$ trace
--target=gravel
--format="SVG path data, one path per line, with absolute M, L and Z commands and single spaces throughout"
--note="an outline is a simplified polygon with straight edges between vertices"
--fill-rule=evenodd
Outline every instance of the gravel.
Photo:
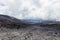
M 0 40 L 60 40 L 60 31 L 56 30 L 57 29 L 47 28 L 36 26 L 30 26 L 26 28 L 15 29 L 11 29 L 2 27 L 0 29 Z

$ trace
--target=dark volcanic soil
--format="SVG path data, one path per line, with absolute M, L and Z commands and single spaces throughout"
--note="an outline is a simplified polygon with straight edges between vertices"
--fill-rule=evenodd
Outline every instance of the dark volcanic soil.
M 32 24 L 24 23 L 24 22 L 13 17 L 12 17 L 5 15 L 0 15 L 0 40 L 60 40 L 60 30 L 55 29 L 58 28 L 60 29 L 60 23 L 58 22 L 59 23 L 55 22 L 52 22 L 51 24 L 47 22 L 48 23 L 43 24 L 45 23 L 41 24 L 42 23 Z M 52 23 L 53 23 L 53 24 L 52 25 Z

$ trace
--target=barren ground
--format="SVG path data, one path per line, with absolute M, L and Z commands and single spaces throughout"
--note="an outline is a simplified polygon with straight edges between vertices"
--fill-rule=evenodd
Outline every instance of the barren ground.
M 60 40 L 60 31 L 54 30 L 56 29 L 48 28 L 44 28 L 36 26 L 32 26 L 27 28 L 13 29 L 3 28 L 4 27 L 0 28 L 0 40 Z

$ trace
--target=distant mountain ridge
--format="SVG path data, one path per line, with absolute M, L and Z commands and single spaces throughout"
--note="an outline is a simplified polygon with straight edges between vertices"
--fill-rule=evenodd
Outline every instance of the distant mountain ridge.
M 56 20 L 49 20 L 37 19 L 24 19 L 26 20 L 22 20 L 26 23 L 31 23 L 29 24 L 40 23 L 50 23 Z
M 19 19 L 12 17 L 11 17 L 7 15 L 0 15 L 0 27 L 4 26 L 2 27 L 12 28 L 16 28 L 25 27 L 29 24 L 27 24 L 23 22 Z
M 47 27 L 51 27 L 57 29 L 55 28 L 60 29 L 60 21 L 54 21 L 56 20 L 52 21 L 54 20 L 48 20 L 36 19 L 32 19 L 26 20 L 28 19 L 24 20 L 19 19 L 12 17 L 11 17 L 7 15 L 0 15 L 0 27 L 13 28 L 17 28 L 17 29 L 21 28 L 25 28 L 30 26 L 34 26 Z

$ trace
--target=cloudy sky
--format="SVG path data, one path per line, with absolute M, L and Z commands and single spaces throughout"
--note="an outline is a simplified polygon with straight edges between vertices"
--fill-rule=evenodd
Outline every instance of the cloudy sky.
M 8 15 L 11 16 L 15 17 L 19 19 L 33 19 L 37 18 L 47 20 L 55 20 L 60 21 L 60 0 L 0 0 L 0 14 Z

